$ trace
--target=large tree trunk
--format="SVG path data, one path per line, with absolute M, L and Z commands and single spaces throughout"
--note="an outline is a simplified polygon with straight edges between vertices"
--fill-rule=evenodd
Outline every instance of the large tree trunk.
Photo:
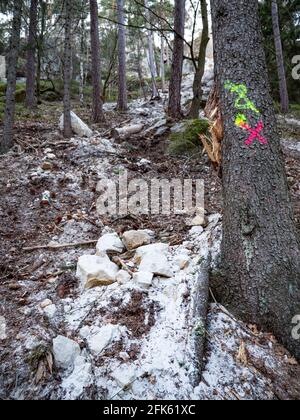
M 281 35 L 280 30 L 278 9 L 278 5 L 276 0 L 272 0 L 272 16 L 275 45 L 276 56 L 278 72 L 279 82 L 280 95 L 281 105 L 281 109 L 282 113 L 289 113 L 289 98 L 287 86 L 286 76 L 282 46 Z
M 91 44 L 92 66 L 92 73 L 93 95 L 93 121 L 96 123 L 102 122 L 105 120 L 103 110 L 103 104 L 101 96 L 101 68 L 100 51 L 99 28 L 98 11 L 98 7 L 97 0 L 90 0 L 91 27 Z
M 173 55 L 171 77 L 169 90 L 169 94 L 168 115 L 173 118 L 181 118 L 181 94 L 182 72 L 183 68 L 184 46 L 185 13 L 185 0 L 175 0 L 174 25 L 174 29 L 175 33 L 174 40 Z
M 117 0 L 117 7 L 119 28 L 118 33 L 118 55 L 119 59 L 118 78 L 118 104 L 117 106 L 118 110 L 123 112 L 127 110 L 128 106 L 127 101 L 127 93 L 126 70 L 126 37 L 125 28 L 124 5 L 124 0 Z
M 198 64 L 197 69 L 195 75 L 193 86 L 193 98 L 189 116 L 193 119 L 199 118 L 199 114 L 201 106 L 202 100 L 203 91 L 202 86 L 202 81 L 205 70 L 206 58 L 206 50 L 209 40 L 208 12 L 207 7 L 207 0 L 201 0 L 202 25 L 203 27 L 200 46 Z
M 38 0 L 31 0 L 30 15 L 30 20 L 28 42 L 27 62 L 26 83 L 26 106 L 31 109 L 33 109 L 37 106 L 36 91 L 36 87 L 35 83 L 36 79 L 36 56 L 37 34 L 38 8 Z
M 72 21 L 72 0 L 65 0 L 65 29 L 64 64 L 64 97 L 63 101 L 64 107 L 64 138 L 72 138 L 71 110 L 71 100 L 70 89 L 72 70 L 72 41 L 71 43 L 72 31 L 71 27 Z
M 22 5 L 22 0 L 15 0 L 14 5 L 12 29 L 10 43 L 10 48 L 8 56 L 7 86 L 6 93 L 6 101 L 4 118 L 3 137 L 0 144 L 0 154 L 6 153 L 13 145 L 13 130 L 15 114 L 15 101 L 16 81 L 17 67 L 19 51 L 20 38 Z
M 256 323 L 275 334 L 300 361 L 300 344 L 292 338 L 292 321 L 296 314 L 300 314 L 300 257 L 298 232 L 296 230 L 277 128 L 275 114 L 269 86 L 266 62 L 263 47 L 257 0 L 211 0 L 216 73 L 220 95 L 221 110 L 224 124 L 223 157 L 223 173 L 224 205 L 222 257 L 226 280 L 218 284 L 218 297 L 238 316 L 251 323 Z

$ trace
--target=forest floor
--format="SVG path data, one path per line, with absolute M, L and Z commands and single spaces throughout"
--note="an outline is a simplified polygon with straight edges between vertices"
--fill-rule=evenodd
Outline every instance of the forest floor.
M 200 149 L 195 155 L 174 157 L 168 154 L 168 136 L 171 126 L 165 121 L 164 102 L 147 102 L 140 100 L 132 103 L 128 112 L 121 115 L 115 112 L 113 105 L 105 105 L 107 121 L 104 127 L 89 125 L 95 132 L 91 139 L 77 138 L 65 141 L 57 128 L 62 109 L 58 104 L 40 106 L 38 115 L 25 115 L 16 123 L 16 148 L 0 160 L 1 234 L 0 264 L 0 399 L 144 399 L 300 399 L 300 367 L 272 335 L 238 321 L 212 299 L 209 312 L 203 378 L 200 384 L 194 382 L 194 356 L 190 341 L 191 332 L 195 326 L 191 315 L 192 295 L 197 279 L 197 271 L 202 260 L 212 251 L 213 265 L 217 266 L 222 230 L 222 208 L 221 181 Z M 190 228 L 186 216 L 155 216 L 99 217 L 96 208 L 98 181 L 104 178 L 117 179 L 127 169 L 129 179 L 178 178 L 205 179 L 205 205 L 207 220 L 206 226 Z M 168 258 L 172 271 L 171 279 L 156 278 L 151 289 L 144 289 L 131 282 L 122 286 L 117 283 L 83 292 L 79 290 L 76 269 L 79 256 L 94 253 L 96 243 L 103 233 L 114 232 L 120 235 L 131 229 L 147 229 L 152 231 L 154 244 L 169 243 Z M 300 120 L 291 115 L 285 119 L 279 118 L 288 177 L 296 212 L 296 222 L 300 228 Z M 74 365 L 64 370 L 55 365 L 52 344 L 56 336 L 69 337 L 81 346 Z M 111 129 L 140 122 L 144 124 L 143 131 L 119 143 L 111 137 Z M 93 351 L 92 340 L 108 325 L 112 333 L 100 355 Z M 89 121 L 90 110 L 78 106 L 73 109 L 84 121 Z M 63 246 L 55 250 L 41 248 L 25 251 L 26 247 L 44 246 L 50 243 Z M 132 255 L 122 255 L 128 269 L 135 270 Z M 95 245 L 79 245 L 86 241 L 95 241 Z M 78 247 L 63 247 L 68 243 L 78 243 Z M 50 193 L 49 203 L 44 202 L 46 192 Z M 184 260 L 184 267 L 177 267 Z

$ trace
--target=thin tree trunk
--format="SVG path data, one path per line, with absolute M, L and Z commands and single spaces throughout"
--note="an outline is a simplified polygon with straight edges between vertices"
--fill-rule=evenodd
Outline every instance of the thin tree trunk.
M 281 35 L 280 30 L 278 9 L 278 5 L 276 0 L 272 0 L 272 16 L 275 45 L 277 63 L 279 82 L 280 95 L 281 105 L 281 113 L 289 113 L 289 98 L 287 86 L 286 76 L 282 46 Z
M 72 0 L 65 0 L 65 39 L 64 62 L 64 101 L 63 99 L 64 107 L 64 138 L 72 138 L 71 110 L 71 100 L 70 89 L 72 70 L 72 41 L 71 43 L 72 31 L 71 27 L 72 21 Z
M 191 107 L 189 117 L 193 119 L 199 118 L 199 114 L 201 106 L 202 100 L 203 91 L 202 86 L 202 81 L 205 70 L 206 58 L 206 50 L 209 40 L 208 12 L 206 0 L 201 0 L 201 4 L 202 24 L 203 28 L 202 33 L 199 53 L 198 66 L 195 75 L 193 86 L 193 98 Z
M 46 25 L 47 11 L 47 3 L 43 1 L 41 1 L 41 29 L 40 34 L 38 38 L 37 51 L 37 102 L 40 103 L 41 97 L 41 78 L 42 68 L 41 70 L 42 64 L 42 58 L 44 43 L 44 38 Z
M 157 72 L 156 68 L 154 50 L 153 35 L 151 30 L 147 30 L 148 50 L 148 55 L 149 67 L 151 76 L 152 88 L 152 99 L 157 99 L 160 97 L 156 82 Z M 151 21 L 148 0 L 144 0 L 146 20 L 149 22 Z
M 165 37 L 161 36 L 161 44 L 160 61 L 160 75 L 161 79 L 162 91 L 163 93 L 165 90 L 165 63 L 164 59 L 165 55 L 165 49 L 164 38 Z
M 182 74 L 183 68 L 184 46 L 185 13 L 185 0 L 175 0 L 174 25 L 175 34 L 174 39 L 173 55 L 171 77 L 169 90 L 169 94 L 168 115 L 174 119 L 181 118 L 181 92 Z
M 80 55 L 80 76 L 79 97 L 81 106 L 84 106 L 84 88 L 85 74 L 84 70 L 85 64 L 84 66 L 85 60 L 85 17 L 83 12 L 82 11 L 81 24 L 81 31 L 80 50 L 81 48 Z
M 31 0 L 30 15 L 30 20 L 28 40 L 27 64 L 26 85 L 26 106 L 31 109 L 33 109 L 37 106 L 36 89 L 36 56 L 37 34 L 38 8 L 38 0 Z
M 128 106 L 127 90 L 126 73 L 126 37 L 125 28 L 124 23 L 125 25 L 124 8 L 124 0 L 117 0 L 117 7 L 119 28 L 118 33 L 118 55 L 119 59 L 118 78 L 118 102 L 117 107 L 119 111 L 123 112 L 127 110 Z
M 3 137 L 0 144 L 0 154 L 6 153 L 13 145 L 13 130 L 15 115 L 15 97 L 16 85 L 17 65 L 18 61 L 20 38 L 22 6 L 22 0 L 15 0 L 14 5 L 12 29 L 10 43 L 10 48 L 8 56 L 7 86 L 6 93 L 6 101 L 4 117 Z
M 215 67 L 219 90 L 221 110 L 224 124 L 223 157 L 223 174 L 224 206 L 222 256 L 225 280 L 215 284 L 218 297 L 238 316 L 250 323 L 254 323 L 275 334 L 300 361 L 300 343 L 292 338 L 293 318 L 300 313 L 300 262 L 299 237 L 294 222 L 294 218 L 277 128 L 274 108 L 271 96 L 259 17 L 257 0 L 211 0 L 215 58 Z
M 92 73 L 93 95 L 93 122 L 98 123 L 103 122 L 105 119 L 103 111 L 103 104 L 101 96 L 101 70 L 100 49 L 99 30 L 98 9 L 98 5 L 97 0 L 90 0 L 91 26 L 91 44 L 92 66 Z

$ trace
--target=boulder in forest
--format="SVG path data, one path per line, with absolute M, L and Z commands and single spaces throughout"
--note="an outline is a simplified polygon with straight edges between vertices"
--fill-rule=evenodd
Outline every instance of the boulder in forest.
M 119 269 L 117 265 L 110 261 L 110 259 L 106 256 L 85 255 L 80 257 L 78 262 L 77 269 L 77 277 L 79 278 L 80 284 L 82 289 L 90 289 L 99 286 L 107 286 L 112 284 L 116 281 L 116 277 L 119 271 Z
M 80 137 L 85 137 L 89 138 L 92 137 L 93 133 L 91 129 L 72 111 L 71 112 L 71 123 L 73 132 Z M 61 131 L 63 131 L 64 125 L 64 116 L 62 115 L 60 119 L 60 122 L 59 127 Z

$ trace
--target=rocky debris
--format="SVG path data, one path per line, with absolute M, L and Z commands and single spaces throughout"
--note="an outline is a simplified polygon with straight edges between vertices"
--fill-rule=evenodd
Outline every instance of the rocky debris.
M 6 340 L 7 337 L 6 332 L 6 321 L 4 317 L 2 316 L 0 316 L 0 340 Z
M 77 276 L 80 281 L 80 285 L 82 290 L 86 289 L 90 289 L 99 286 L 106 286 L 110 285 L 116 281 L 116 277 L 119 271 L 119 269 L 117 265 L 110 261 L 110 259 L 106 256 L 85 255 L 80 257 L 77 265 Z
M 89 138 L 93 136 L 93 133 L 91 129 L 72 111 L 71 112 L 71 123 L 73 132 L 80 137 L 85 137 Z M 63 131 L 64 125 L 64 116 L 62 115 L 60 119 L 59 127 L 61 131 Z
M 53 168 L 53 163 L 46 161 L 44 162 L 43 162 L 41 166 L 42 170 L 47 171 L 51 171 Z
M 92 328 L 90 334 L 87 338 L 88 347 L 95 356 L 99 355 L 117 336 L 120 331 L 118 325 L 107 324 L 101 328 Z
M 191 261 L 188 250 L 182 250 L 182 253 L 178 255 L 174 258 L 174 262 L 175 268 L 178 272 L 178 270 L 183 270 L 187 268 Z
M 111 252 L 122 253 L 124 250 L 124 245 L 117 234 L 115 233 L 109 233 L 111 234 L 106 234 L 101 237 L 98 242 L 96 246 L 97 254 L 99 256 L 103 256 L 101 255 L 108 253 L 106 252 Z
M 151 286 L 152 284 L 153 279 L 154 275 L 152 272 L 139 271 L 139 272 L 134 274 L 133 279 L 133 281 L 137 284 L 142 287 L 146 287 L 147 288 Z
M 86 361 L 86 358 L 83 356 L 77 356 L 75 360 L 74 369 L 71 375 L 67 376 L 62 382 L 61 386 L 65 394 L 65 398 L 68 400 L 76 400 L 83 395 L 85 388 L 88 388 L 93 383 L 92 370 L 92 364 Z
M 54 318 L 57 312 L 57 308 L 55 304 L 51 304 L 44 308 L 44 314 L 50 318 L 50 319 Z
M 40 308 L 43 309 L 44 309 L 49 306 L 52 305 L 52 301 L 50 299 L 46 299 L 40 303 Z
M 133 250 L 138 248 L 142 246 L 150 244 L 151 240 L 151 238 L 149 234 L 145 231 L 141 230 L 136 230 L 138 231 L 131 230 L 133 231 L 128 231 L 124 233 L 122 238 L 125 246 L 127 250 Z
M 163 243 L 154 243 L 156 244 L 146 245 L 138 248 L 135 255 L 134 259 L 135 263 L 140 263 L 142 258 L 148 254 L 153 252 L 157 252 L 167 256 L 170 248 L 169 244 Z
M 137 377 L 136 369 L 125 366 L 121 367 L 112 373 L 112 378 L 117 382 L 118 386 L 122 388 L 122 389 L 127 388 L 128 390 Z
M 117 282 L 121 285 L 127 284 L 131 279 L 131 275 L 126 271 L 124 270 L 120 270 L 116 277 Z
M 80 355 L 80 348 L 79 344 L 72 340 L 66 337 L 62 336 L 57 336 L 53 341 L 53 353 L 55 361 L 57 367 L 67 369 L 74 366 L 74 362 L 76 357 Z
M 172 277 L 173 274 L 171 268 L 170 264 L 167 257 L 169 248 L 168 244 L 159 243 L 157 244 L 148 245 L 138 248 L 135 258 L 135 260 L 138 264 L 140 261 L 139 271 L 152 273 L 155 275 L 165 277 Z
M 128 136 L 140 133 L 143 129 L 144 128 L 144 124 L 136 124 L 132 125 L 119 128 L 116 128 L 112 130 L 111 134 L 115 139 L 119 139 L 121 138 L 123 139 L 127 137 Z

